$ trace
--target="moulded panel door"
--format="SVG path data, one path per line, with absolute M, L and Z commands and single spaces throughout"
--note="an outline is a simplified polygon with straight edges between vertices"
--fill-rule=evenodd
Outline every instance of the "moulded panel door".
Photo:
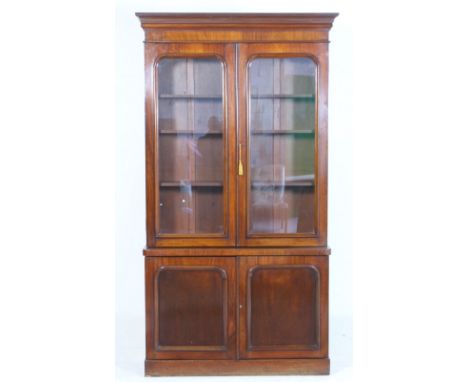
M 148 83 L 153 85 L 147 91 L 147 152 L 148 246 L 235 246 L 235 226 L 236 180 L 233 169 L 236 137 L 235 119 L 234 48 L 232 44 L 151 44 L 146 47 L 148 75 Z
M 147 349 L 147 359 L 227 359 L 234 358 L 236 353 L 235 314 L 236 289 L 236 260 L 231 257 L 176 258 L 160 257 L 146 257 Z
M 240 244 L 250 246 L 301 246 L 326 245 L 326 86 L 327 61 L 326 44 L 240 44 L 238 60 L 239 80 L 239 151 L 242 168 L 239 172 L 240 208 Z
M 264 256 L 252 257 L 239 258 L 239 328 L 240 357 L 245 359 L 266 358 L 328 358 L 328 293 L 328 256 Z

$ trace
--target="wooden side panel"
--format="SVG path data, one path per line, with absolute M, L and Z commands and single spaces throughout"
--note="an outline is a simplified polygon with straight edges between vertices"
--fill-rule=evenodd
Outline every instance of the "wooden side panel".
M 199 258 L 161 258 L 146 258 L 147 352 L 147 359 L 227 359 L 235 357 L 235 320 L 236 278 L 235 259 L 226 257 L 222 258 L 211 257 Z
M 320 358 L 328 356 L 328 340 L 327 336 L 328 314 L 328 258 L 324 256 L 264 256 L 260 257 L 244 257 L 239 259 L 240 343 L 240 357 L 249 359 L 254 358 Z

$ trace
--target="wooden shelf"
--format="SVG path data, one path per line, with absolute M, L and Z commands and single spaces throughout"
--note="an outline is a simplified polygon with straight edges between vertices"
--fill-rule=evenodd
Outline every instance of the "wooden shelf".
M 314 135 L 316 131 L 312 130 L 250 130 L 252 135 L 272 134 L 283 135 Z M 214 131 L 198 132 L 190 130 L 171 130 L 163 129 L 159 130 L 159 134 L 166 135 L 205 135 L 222 136 L 224 132 L 220 131 Z
M 168 135 L 205 135 L 222 136 L 224 132 L 220 131 L 214 131 L 198 132 L 190 130 L 168 130 L 162 129 L 164 130 L 159 130 L 159 134 Z
M 223 183 L 221 182 L 212 182 L 194 181 L 196 182 L 182 181 L 178 182 L 174 181 L 175 182 L 160 182 L 160 187 L 190 187 L 199 187 L 197 188 L 204 187 L 223 187 Z
M 222 95 L 197 95 L 177 94 L 159 94 L 159 99 L 176 99 L 197 100 L 215 100 L 219 101 L 223 99 Z
M 311 94 L 250 94 L 251 99 L 299 99 L 314 100 L 315 96 Z
M 315 182 L 311 181 L 303 181 L 283 182 L 285 183 L 279 182 L 271 182 L 255 181 L 251 183 L 251 187 L 253 188 L 264 187 L 273 187 L 277 188 L 284 187 L 288 188 L 295 187 L 313 187 Z
M 284 134 L 299 135 L 308 134 L 312 135 L 316 132 L 313 130 L 286 130 L 282 129 L 284 130 L 251 130 L 250 133 L 254 135 L 269 134 L 281 134 L 286 135 Z

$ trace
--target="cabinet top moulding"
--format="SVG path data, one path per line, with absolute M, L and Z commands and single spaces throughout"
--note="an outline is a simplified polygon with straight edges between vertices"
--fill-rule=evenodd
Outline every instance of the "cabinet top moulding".
M 334 20 L 338 13 L 243 13 L 136 13 L 145 32 L 145 43 L 163 42 L 288 42 L 286 41 L 329 43 L 328 34 Z

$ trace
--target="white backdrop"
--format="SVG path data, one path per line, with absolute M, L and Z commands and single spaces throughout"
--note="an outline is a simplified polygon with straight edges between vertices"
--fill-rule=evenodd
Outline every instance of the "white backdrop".
M 266 10 L 258 3 L 239 2 L 236 6 L 227 6 L 214 1 L 188 2 L 177 2 L 156 6 L 153 2 L 120 0 L 117 7 L 117 161 L 117 356 L 117 371 L 120 380 L 137 380 L 143 376 L 144 344 L 144 301 L 142 248 L 145 242 L 144 135 L 144 121 L 143 32 L 135 15 L 135 11 L 230 12 L 240 11 L 297 12 L 336 11 L 341 12 L 331 32 L 330 61 L 329 140 L 329 245 L 332 249 L 330 279 L 330 342 L 333 378 L 342 380 L 348 375 L 351 364 L 352 306 L 351 269 L 351 173 L 352 149 L 351 130 L 352 66 L 352 32 L 348 12 L 336 2 L 335 6 L 326 1 L 312 3 L 295 1 L 287 5 L 270 7 Z
M 331 1 L 317 0 L 274 2 L 267 0 L 140 1 L 84 0 L 78 2 L 20 0 L 0 2 L 0 308 L 0 381 L 112 381 L 116 372 L 121 381 L 142 380 L 143 342 L 143 259 L 140 252 L 144 243 L 143 77 L 143 36 L 134 11 L 340 11 L 331 35 L 330 108 L 330 179 L 331 313 L 331 339 L 332 375 L 308 380 L 351 380 L 350 369 L 350 307 L 353 311 L 352 368 L 356 381 L 467 381 L 466 348 L 468 341 L 467 270 L 468 162 L 468 115 L 467 110 L 468 66 L 466 9 L 464 2 L 456 0 Z M 350 263 L 353 271 L 351 288 Z

